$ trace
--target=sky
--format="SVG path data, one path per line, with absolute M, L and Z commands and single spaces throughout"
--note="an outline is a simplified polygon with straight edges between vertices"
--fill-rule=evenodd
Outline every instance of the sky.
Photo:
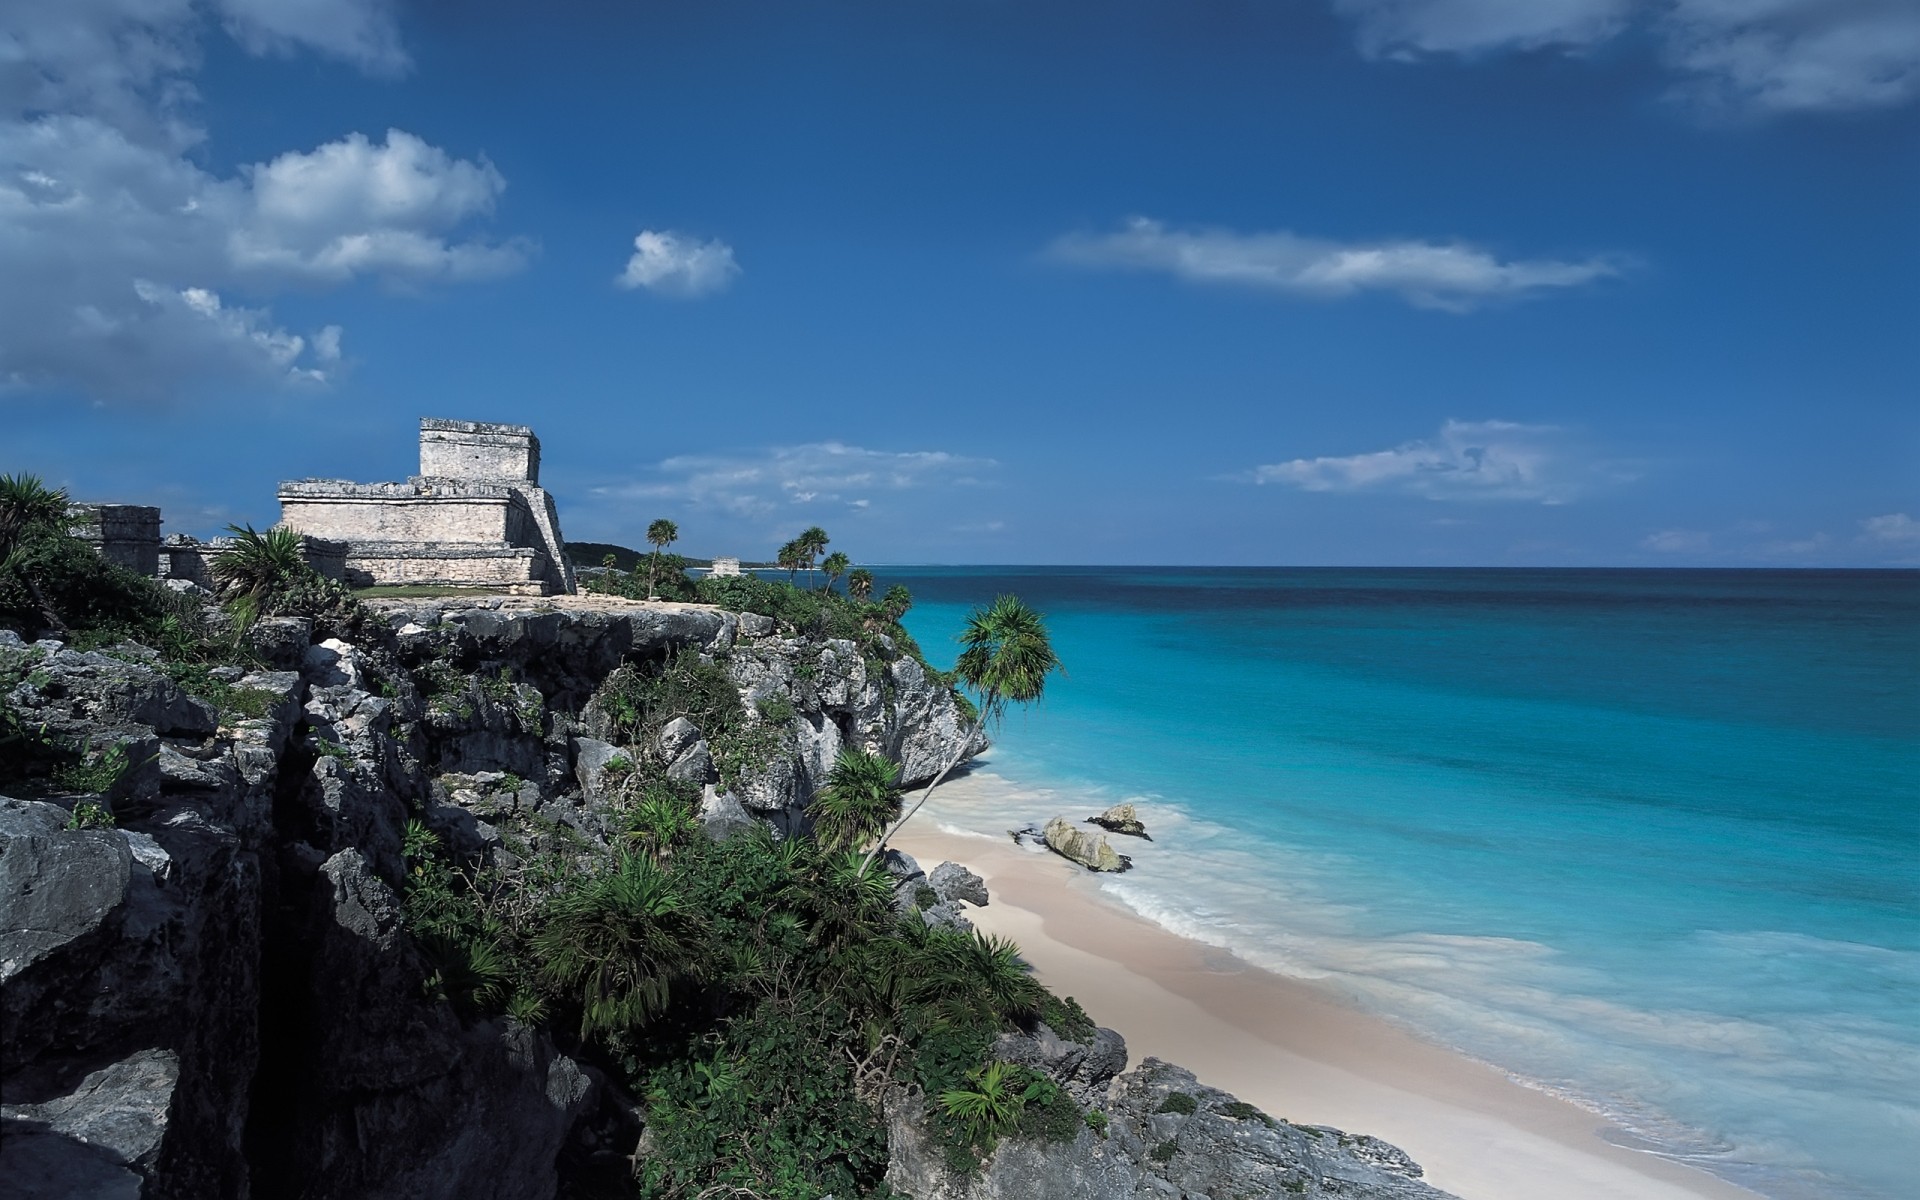
M 1584 566 L 1920 566 L 1920 0 L 544 0 L 0 0 L 0 472 L 31 471 L 80 499 L 161 505 L 168 534 L 273 523 L 282 478 L 404 479 L 417 470 L 416 421 L 425 415 L 532 425 L 567 537 L 637 544 L 652 518 L 674 519 L 686 554 L 766 557 L 802 527 L 821 524 L 856 562 Z

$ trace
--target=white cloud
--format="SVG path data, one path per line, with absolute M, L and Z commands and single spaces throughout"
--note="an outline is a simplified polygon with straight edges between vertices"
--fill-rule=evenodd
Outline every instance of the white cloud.
M 253 54 L 288 54 L 305 47 L 358 65 L 371 72 L 387 74 L 399 73 L 410 66 L 387 0 L 217 0 L 216 6 L 229 33 Z
M 1674 0 L 1665 24 L 1668 60 L 1689 76 L 1688 92 L 1718 104 L 1770 112 L 1842 110 L 1894 106 L 1920 95 L 1920 4 L 1899 0 Z
M 1865 519 L 1860 522 L 1865 540 L 1890 544 L 1903 544 L 1920 542 L 1920 521 L 1904 512 L 1897 512 Z
M 1335 10 L 1355 21 L 1361 50 L 1370 56 L 1404 58 L 1419 53 L 1471 53 L 1496 49 L 1530 49 L 1548 46 L 1582 46 L 1611 37 L 1623 27 L 1636 0 L 1334 0 Z
M 1392 491 L 1443 500 L 1485 499 L 1563 503 L 1598 482 L 1625 477 L 1616 469 L 1593 461 L 1576 446 L 1567 431 L 1553 426 L 1500 421 L 1465 422 L 1449 419 L 1434 438 L 1410 441 L 1386 450 L 1351 455 L 1300 458 L 1254 468 L 1252 482 L 1279 484 L 1315 492 Z
M 1472 56 L 1547 48 L 1578 52 L 1606 43 L 1630 29 L 1657 42 L 1662 57 L 1682 78 L 1677 93 L 1719 107 L 1765 112 L 1845 110 L 1899 105 L 1920 94 L 1920 7 L 1911 0 L 1334 0 L 1334 9 L 1353 20 L 1360 49 L 1369 56 L 1403 59 L 1445 54 Z
M 463 160 L 398 129 L 377 144 L 360 133 L 221 176 L 199 166 L 204 131 L 191 120 L 199 40 L 214 15 L 256 50 L 310 49 L 383 71 L 404 67 L 387 5 L 377 0 L 224 1 L 195 7 L 184 0 L 77 0 L 56 5 L 12 5 L 0 12 L 0 279 L 0 386 L 76 389 L 95 396 L 166 395 L 206 380 L 321 379 L 338 371 L 342 333 L 334 324 L 306 334 L 283 330 L 257 301 L 290 284 L 335 285 L 364 277 L 402 285 L 477 279 L 518 269 L 530 251 L 523 242 L 495 244 L 460 234 L 465 225 L 490 213 L 505 182 L 485 160 Z
M 888 452 L 831 441 L 724 454 L 674 456 L 659 463 L 643 478 L 595 489 L 597 494 L 615 500 L 657 500 L 744 517 L 767 517 L 794 505 L 839 506 L 857 510 L 869 509 L 873 493 L 975 485 L 979 473 L 994 468 L 994 461 L 937 451 Z
M 1683 529 L 1666 529 L 1649 535 L 1640 543 L 1645 549 L 1664 554 L 1697 554 L 1707 552 L 1711 547 L 1711 536 L 1706 532 Z
M 1241 286 L 1331 300 L 1366 291 L 1391 291 L 1417 306 L 1461 313 L 1488 301 L 1584 284 L 1619 273 L 1619 267 L 1603 259 L 1574 262 L 1547 260 L 1502 261 L 1488 252 L 1464 244 L 1405 241 L 1346 243 L 1302 237 L 1285 231 L 1247 234 L 1215 229 L 1182 231 L 1147 218 L 1132 218 L 1120 232 L 1103 235 L 1074 234 L 1055 240 L 1049 252 L 1057 260 L 1081 266 L 1164 272 L 1195 283 Z
M 732 247 L 720 240 L 702 241 L 677 232 L 644 230 L 634 240 L 634 251 L 621 275 L 615 278 L 617 285 L 628 289 L 643 288 L 663 294 L 689 298 L 715 293 L 726 289 L 740 273 Z

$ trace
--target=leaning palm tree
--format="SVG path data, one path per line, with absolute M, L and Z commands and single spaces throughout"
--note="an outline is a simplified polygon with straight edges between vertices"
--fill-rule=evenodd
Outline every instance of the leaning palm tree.
M 978 697 L 976 720 L 950 761 L 936 775 L 913 806 L 900 817 L 867 854 L 868 861 L 885 849 L 886 843 L 925 804 L 933 792 L 965 757 L 968 749 L 988 722 L 1000 723 L 1008 703 L 1029 704 L 1042 698 L 1047 676 L 1060 667 L 1042 616 L 1012 595 L 1000 595 L 989 607 L 972 611 L 960 638 L 962 648 L 954 671 L 960 682 Z
M 836 551 L 825 558 L 820 566 L 827 579 L 822 591 L 830 592 L 835 582 L 851 568 L 851 560 L 845 553 Z
M 864 603 L 870 599 L 874 580 L 872 573 L 864 568 L 856 568 L 847 575 L 847 587 L 849 595 L 854 599 Z
M 649 526 L 646 532 L 646 540 L 655 547 L 650 561 L 648 581 L 648 600 L 656 600 L 656 580 L 661 551 L 678 539 L 677 525 L 673 521 L 666 519 L 656 519 Z
M 666 1009 L 674 981 L 692 973 L 699 947 L 697 922 L 663 870 L 643 856 L 622 856 L 616 867 L 555 901 L 546 924 L 534 937 L 534 947 L 547 982 L 576 997 L 581 1008 L 580 1038 L 642 1025 Z
M 860 850 L 884 829 L 899 809 L 899 766 L 884 756 L 850 748 L 840 751 L 824 785 L 807 808 L 818 841 L 829 850 Z

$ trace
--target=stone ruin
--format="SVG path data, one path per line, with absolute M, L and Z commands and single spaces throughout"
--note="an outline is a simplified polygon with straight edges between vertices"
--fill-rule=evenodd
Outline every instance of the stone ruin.
M 107 560 L 176 588 L 191 584 L 211 590 L 215 585 L 210 564 L 234 545 L 233 537 L 217 537 L 208 542 L 180 533 L 161 539 L 161 509 L 153 506 L 79 502 L 68 507 L 68 529 Z M 304 560 L 326 578 L 344 579 L 345 543 L 305 535 L 300 542 Z
M 477 588 L 523 595 L 571 594 L 576 579 L 564 551 L 554 501 L 539 485 L 540 441 L 527 426 L 423 418 L 420 423 L 420 474 L 403 483 L 364 483 L 311 479 L 280 483 L 278 494 L 284 526 L 317 539 L 344 543 L 344 578 L 351 586 L 398 585 Z

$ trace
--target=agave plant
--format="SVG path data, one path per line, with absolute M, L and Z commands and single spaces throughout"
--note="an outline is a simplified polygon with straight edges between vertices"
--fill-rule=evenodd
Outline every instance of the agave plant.
M 274 595 L 290 589 L 312 569 L 304 561 L 300 535 L 288 528 L 275 526 L 261 533 L 248 525 L 228 525 L 228 531 L 235 537 L 234 545 L 212 561 L 211 571 L 222 595 L 229 600 L 244 601 L 257 610 Z

